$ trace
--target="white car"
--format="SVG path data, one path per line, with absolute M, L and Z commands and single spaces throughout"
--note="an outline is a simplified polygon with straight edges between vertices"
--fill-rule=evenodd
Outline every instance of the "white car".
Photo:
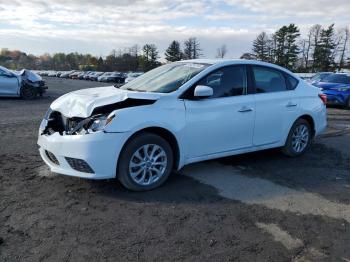
M 159 67 L 120 87 L 105 87 L 81 90 L 64 95 L 53 102 L 40 126 L 38 142 L 41 156 L 53 172 L 73 176 L 92 179 L 105 179 L 117 177 L 126 188 L 137 191 L 150 190 L 163 184 L 168 177 L 172 169 L 179 170 L 185 165 L 195 162 L 265 149 L 281 147 L 287 156 L 299 156 L 307 150 L 313 137 L 319 135 L 326 127 L 326 117 L 325 96 L 316 88 L 310 85 L 287 70 L 278 66 L 257 61 L 221 60 L 192 60 L 176 62 Z
M 143 72 L 133 72 L 135 73 L 131 73 L 127 74 L 127 76 L 125 80 L 125 83 L 128 83 L 140 76 L 144 74 Z
M 33 99 L 37 97 L 37 95 L 42 96 L 45 92 L 47 88 L 45 81 L 43 81 L 42 77 L 32 71 L 25 69 L 18 71 L 11 71 L 4 67 L 0 66 L 0 97 L 20 97 L 23 99 Z

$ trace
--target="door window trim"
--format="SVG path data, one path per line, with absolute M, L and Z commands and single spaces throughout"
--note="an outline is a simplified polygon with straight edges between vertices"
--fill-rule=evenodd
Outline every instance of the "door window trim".
M 198 83 L 211 74 L 228 67 L 244 67 L 245 69 L 247 88 L 244 89 L 244 93 L 241 95 L 211 98 L 210 97 L 206 99 L 219 99 L 228 98 L 247 95 L 252 93 L 251 92 L 253 87 L 253 82 L 251 81 L 251 77 L 249 74 L 249 67 L 248 69 L 249 64 L 233 64 L 231 65 L 226 65 L 213 70 L 214 71 L 209 72 L 204 76 L 198 80 L 187 89 L 183 91 L 183 93 L 179 95 L 178 99 L 195 100 L 202 100 L 199 98 L 197 99 L 193 97 L 195 88 L 198 84 Z
M 277 68 L 271 67 L 270 66 L 250 64 L 249 66 L 248 64 L 248 69 L 250 73 L 250 75 L 252 86 L 253 88 L 252 93 L 257 94 L 263 94 L 276 93 L 289 91 L 293 91 L 298 85 L 300 81 L 296 78 L 290 74 L 281 70 Z M 258 67 L 265 68 L 269 70 L 273 70 L 277 71 L 282 74 L 283 77 L 285 82 L 286 88 L 286 90 L 282 90 L 273 92 L 263 93 L 258 93 L 257 90 L 253 68 L 254 67 Z M 289 82 L 287 78 L 287 76 L 289 76 L 296 80 L 297 82 L 295 86 L 296 87 L 292 87 Z

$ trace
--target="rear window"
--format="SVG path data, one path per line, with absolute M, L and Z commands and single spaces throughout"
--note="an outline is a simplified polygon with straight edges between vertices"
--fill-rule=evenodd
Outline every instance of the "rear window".
M 279 71 L 271 68 L 260 66 L 253 66 L 253 70 L 255 82 L 256 89 L 257 93 L 264 93 L 277 92 L 284 91 L 288 90 L 287 87 L 285 78 L 282 72 Z
M 345 74 L 333 74 L 329 76 L 324 79 L 324 82 L 333 83 L 350 84 L 350 76 Z
M 288 74 L 285 74 L 286 76 L 288 89 L 290 90 L 294 90 L 297 86 L 299 82 L 297 79 Z

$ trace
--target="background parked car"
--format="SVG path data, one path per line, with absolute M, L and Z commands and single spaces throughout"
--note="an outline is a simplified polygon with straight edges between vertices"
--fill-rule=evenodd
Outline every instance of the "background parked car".
M 98 76 L 97 81 L 102 82 L 107 82 L 108 77 L 112 75 L 114 73 L 112 72 L 106 72 L 102 74 L 103 75 Z
M 89 78 L 90 81 L 97 81 L 98 77 L 102 75 L 104 72 L 94 72 L 94 74 L 90 75 Z
M 62 73 L 60 76 L 62 78 L 69 78 L 69 75 L 75 72 L 75 70 L 70 70 L 72 71 L 67 71 Z
M 90 76 L 94 75 L 95 71 L 91 71 L 89 72 L 83 76 L 84 81 L 85 80 L 89 80 Z
M 111 82 L 115 83 L 122 84 L 125 82 L 126 77 L 123 73 L 117 72 L 107 72 L 99 77 L 98 76 L 98 81 L 103 82 Z
M 17 73 L 12 72 L 6 68 L 0 66 L 0 96 L 18 97 L 22 97 L 24 99 L 34 99 L 37 95 L 41 95 L 46 91 L 47 87 L 41 77 L 37 74 L 28 70 L 24 69 Z
M 68 76 L 70 77 L 68 78 L 74 79 L 78 79 L 78 75 L 79 75 L 83 72 L 81 71 L 76 71 Z
M 83 80 L 85 76 L 89 74 L 91 71 L 87 71 L 80 73 L 77 78 L 80 80 Z
M 145 73 L 142 72 L 135 72 L 127 74 L 127 76 L 125 80 L 125 83 L 127 83 L 142 75 L 143 74 Z
M 325 95 L 326 93 L 327 99 L 327 103 L 330 104 L 340 105 L 350 109 L 350 74 L 340 73 L 335 73 L 337 74 L 332 74 L 327 77 L 320 82 L 314 83 L 314 86 L 316 86 L 320 88 Z
M 319 72 L 314 75 L 314 76 L 309 79 L 309 82 L 313 84 L 314 83 L 321 82 L 330 75 L 334 74 L 331 72 Z

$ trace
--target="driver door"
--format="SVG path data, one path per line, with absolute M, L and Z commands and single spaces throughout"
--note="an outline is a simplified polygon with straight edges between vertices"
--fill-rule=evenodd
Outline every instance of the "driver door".
M 17 77 L 14 75 L 10 75 L 4 71 L 0 69 L 0 95 L 7 95 L 11 96 L 13 95 L 17 95 L 19 85 Z
M 237 150 L 251 147 L 252 143 L 254 124 L 255 108 L 254 96 L 247 94 L 248 85 L 246 65 L 238 65 L 236 66 L 229 66 L 221 68 L 209 74 L 201 80 L 190 90 L 189 94 L 193 93 L 195 86 L 200 85 L 204 85 L 213 88 L 213 96 L 207 98 L 197 99 L 194 97 L 185 99 L 186 115 L 186 129 L 185 133 L 187 148 L 187 159 L 201 157 L 212 154 L 223 153 L 227 151 Z

